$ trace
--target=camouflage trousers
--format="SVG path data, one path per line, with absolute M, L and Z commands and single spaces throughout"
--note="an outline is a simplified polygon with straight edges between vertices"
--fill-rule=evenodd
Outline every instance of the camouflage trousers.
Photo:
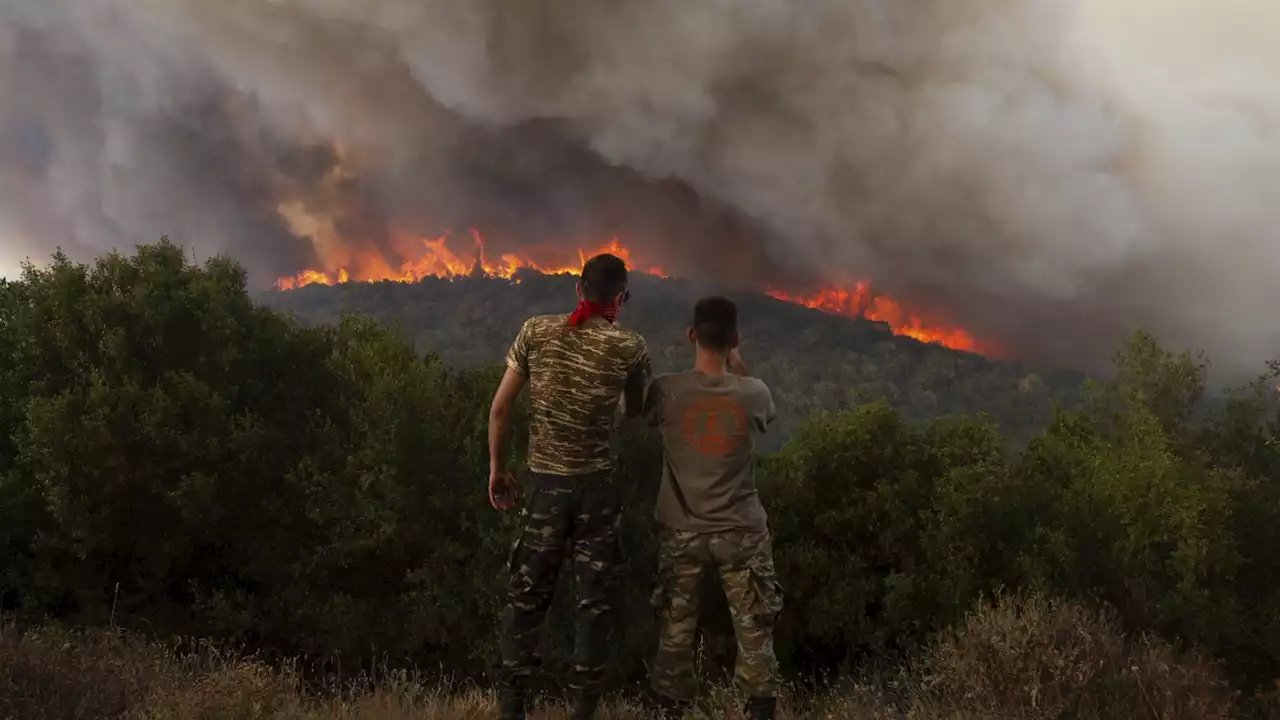
M 652 671 L 651 685 L 658 694 L 679 702 L 693 701 L 697 688 L 694 667 L 694 645 L 698 621 L 701 577 L 708 566 L 716 568 L 729 605 L 738 645 L 734 679 L 741 692 L 752 699 L 776 697 L 780 679 L 773 641 L 774 623 L 782 607 L 782 592 L 776 578 L 772 554 L 772 539 L 767 531 L 730 530 L 712 533 L 691 533 L 664 528 L 660 535 L 658 581 L 653 600 L 659 616 L 659 645 Z
M 538 644 L 563 561 L 570 555 L 577 591 L 573 666 L 568 686 L 578 697 L 599 697 L 612 635 L 612 592 L 617 570 L 622 517 L 620 496 L 612 475 L 607 473 L 573 477 L 530 474 L 525 482 L 530 494 L 522 514 L 522 527 L 510 553 L 508 597 L 502 620 L 500 683 L 506 693 L 522 693 L 538 662 Z

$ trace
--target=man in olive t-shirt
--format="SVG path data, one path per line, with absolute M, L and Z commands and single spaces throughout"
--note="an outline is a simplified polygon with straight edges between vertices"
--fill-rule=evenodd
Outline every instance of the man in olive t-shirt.
M 775 407 L 766 384 L 749 376 L 738 352 L 737 309 L 729 299 L 714 297 L 698 301 L 688 337 L 697 346 L 694 370 L 656 377 L 648 390 L 644 411 L 661 429 L 664 447 L 664 469 L 655 514 L 661 526 L 658 577 L 654 601 L 660 617 L 659 646 L 652 673 L 652 685 L 662 706 L 675 712 L 687 706 L 695 696 L 694 647 L 699 608 L 699 583 L 706 566 L 715 566 L 729 602 L 738 643 L 735 681 L 748 700 L 746 717 L 756 720 L 774 717 L 779 677 L 773 646 L 773 625 L 783 601 L 775 575 L 767 516 L 756 490 L 754 434 L 762 432 L 775 417 Z

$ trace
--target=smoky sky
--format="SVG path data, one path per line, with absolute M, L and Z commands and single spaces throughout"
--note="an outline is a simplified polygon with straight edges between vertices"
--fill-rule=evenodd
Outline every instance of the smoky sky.
M 1258 27 L 1280 27 L 1280 11 L 1256 0 L 1152 0 L 1109 9 L 1099 0 L 456 0 L 0 0 L 0 267 L 60 247 L 84 257 L 169 234 L 197 254 L 230 253 L 265 287 L 277 276 L 337 264 L 364 247 L 407 251 L 404 238 L 476 227 L 499 249 L 549 241 L 591 245 L 616 234 L 645 259 L 678 274 L 757 286 L 869 279 L 879 290 L 959 324 L 1016 356 L 1088 367 L 1105 359 L 1123 332 L 1143 325 L 1171 346 L 1202 349 L 1230 376 L 1280 354 L 1280 235 L 1280 51 Z M 307 211 L 305 224 L 279 209 L 290 203 Z

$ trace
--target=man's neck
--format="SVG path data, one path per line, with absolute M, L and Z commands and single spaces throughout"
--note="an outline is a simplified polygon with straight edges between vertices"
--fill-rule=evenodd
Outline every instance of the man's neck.
M 728 353 L 722 352 L 713 352 L 699 347 L 695 351 L 695 361 L 694 370 L 710 376 L 721 376 L 727 374 L 727 367 Z

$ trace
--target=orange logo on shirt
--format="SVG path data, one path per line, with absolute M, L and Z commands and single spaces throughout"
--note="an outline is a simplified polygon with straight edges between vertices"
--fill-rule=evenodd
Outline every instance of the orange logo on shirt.
M 740 448 L 746 438 L 746 413 L 741 404 L 728 397 L 710 395 L 697 398 L 686 408 L 682 420 L 682 428 L 685 441 L 691 446 L 697 448 L 704 456 L 723 457 Z

